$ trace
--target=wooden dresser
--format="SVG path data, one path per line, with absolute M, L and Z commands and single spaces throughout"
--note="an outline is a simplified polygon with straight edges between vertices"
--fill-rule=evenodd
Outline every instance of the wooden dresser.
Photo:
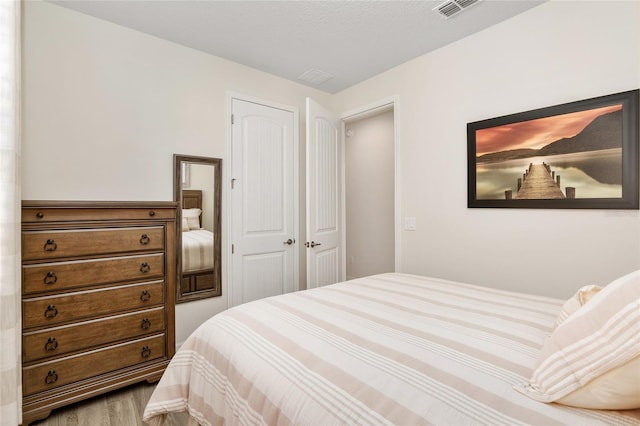
M 48 416 L 52 409 L 144 380 L 157 382 L 175 351 L 174 312 L 176 269 L 176 202 L 93 202 L 23 201 L 22 216 L 22 297 L 23 425 Z

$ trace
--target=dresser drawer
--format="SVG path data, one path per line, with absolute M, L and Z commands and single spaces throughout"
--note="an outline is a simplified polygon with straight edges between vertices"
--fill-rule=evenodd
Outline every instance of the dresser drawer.
M 21 218 L 23 224 L 37 223 L 60 222 L 96 221 L 119 220 L 175 220 L 175 208 L 171 207 L 161 207 L 155 206 L 147 208 L 141 208 L 137 206 L 131 208 L 115 206 L 110 206 L 107 208 L 74 206 L 70 204 L 64 207 L 38 206 L 32 204 L 39 204 L 34 202 L 23 201 L 22 215 Z
M 137 227 L 133 228 L 82 229 L 66 230 L 32 231 L 22 232 L 22 260 L 42 260 L 76 256 L 99 255 L 147 250 L 160 250 L 164 248 L 164 227 Z
M 164 331 L 165 325 L 165 312 L 163 307 L 143 311 L 87 321 L 65 326 L 53 327 L 40 331 L 24 333 L 22 339 L 22 354 L 23 363 L 26 363 L 49 357 L 62 355 L 117 341 L 139 337 Z
M 155 281 L 108 288 L 61 294 L 61 295 L 23 299 L 23 329 L 85 319 L 129 310 L 146 308 L 164 303 L 163 281 Z
M 96 259 L 77 261 L 43 263 L 34 265 L 22 265 L 23 285 L 22 293 L 26 294 L 49 291 L 57 291 L 79 287 L 125 281 L 129 281 L 162 277 L 164 273 L 164 253 Z
M 165 356 L 165 335 L 159 335 L 120 344 L 35 365 L 23 368 L 23 392 L 25 396 L 54 388 L 137 364 L 163 357 Z

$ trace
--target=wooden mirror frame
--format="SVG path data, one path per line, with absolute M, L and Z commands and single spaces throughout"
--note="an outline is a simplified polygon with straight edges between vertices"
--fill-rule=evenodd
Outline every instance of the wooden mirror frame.
M 178 218 L 176 239 L 177 255 L 177 281 L 175 302 L 180 303 L 219 296 L 222 294 L 221 287 L 221 199 L 222 159 L 218 158 L 203 157 L 174 154 L 174 200 L 178 202 Z M 213 251 L 214 255 L 213 264 L 213 270 L 197 271 L 187 275 L 183 274 L 182 245 L 182 210 L 185 196 L 197 203 L 198 196 L 201 204 L 202 202 L 202 192 L 198 195 L 198 191 L 188 190 L 182 187 L 182 164 L 190 164 L 209 165 L 213 167 L 213 176 L 214 180 L 213 189 Z M 200 290 L 193 290 L 194 282 L 199 279 L 208 284 L 206 289 Z M 199 222 L 202 226 L 202 214 Z M 212 279 L 213 284 L 212 289 L 210 284 Z

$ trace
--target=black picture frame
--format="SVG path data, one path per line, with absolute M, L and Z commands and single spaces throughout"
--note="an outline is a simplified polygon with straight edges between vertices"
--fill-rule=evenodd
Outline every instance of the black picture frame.
M 468 208 L 532 208 L 555 209 L 639 209 L 639 89 L 628 91 L 467 123 Z M 545 169 L 552 182 L 545 177 Z M 522 173 L 516 170 L 521 166 Z

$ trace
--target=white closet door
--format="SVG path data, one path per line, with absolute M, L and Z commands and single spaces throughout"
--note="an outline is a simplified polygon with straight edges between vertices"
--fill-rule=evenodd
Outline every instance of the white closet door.
M 312 288 L 332 284 L 345 279 L 343 246 L 342 201 L 341 193 L 342 187 L 342 149 L 339 130 L 340 122 L 333 114 L 316 102 L 307 97 L 306 104 L 307 203 L 306 207 L 307 217 L 307 288 Z
M 233 250 L 232 257 L 232 267 L 231 306 L 259 299 L 296 290 L 295 263 L 295 204 L 298 198 L 294 190 L 294 141 L 294 112 L 237 99 L 232 99 L 232 159 L 231 220 Z

